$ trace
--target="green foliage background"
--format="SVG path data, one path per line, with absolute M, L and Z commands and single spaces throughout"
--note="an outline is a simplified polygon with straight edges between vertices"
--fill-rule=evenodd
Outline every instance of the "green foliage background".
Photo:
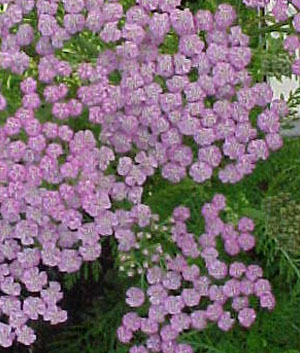
M 249 216 L 255 220 L 256 228 L 257 250 L 251 256 L 251 261 L 262 265 L 265 270 L 265 275 L 272 283 L 277 301 L 276 309 L 271 313 L 258 309 L 258 319 L 250 331 L 237 326 L 228 333 L 220 332 L 214 324 L 202 333 L 192 332 L 185 334 L 182 339 L 192 345 L 197 353 L 300 353 L 300 139 L 286 139 L 284 147 L 265 162 L 258 165 L 254 173 L 235 185 L 224 185 L 216 177 L 200 186 L 187 179 L 177 185 L 173 185 L 162 179 L 158 173 L 148 182 L 145 188 L 144 203 L 148 204 L 154 212 L 159 214 L 162 224 L 167 220 L 175 206 L 182 205 L 189 206 L 192 212 L 192 219 L 188 226 L 197 235 L 201 234 L 203 226 L 200 215 L 201 206 L 212 198 L 213 194 L 219 192 L 224 194 L 228 201 L 227 218 L 234 223 L 240 216 Z M 124 293 L 129 286 L 140 281 L 138 277 L 129 279 L 118 271 L 118 265 L 115 258 L 113 241 L 104 245 L 105 258 L 98 262 L 88 265 L 84 265 L 80 273 L 73 275 L 61 276 L 65 291 L 65 298 L 62 306 L 67 308 L 70 314 L 70 319 L 66 324 L 52 328 L 40 323 L 35 326 L 40 338 L 34 347 L 26 348 L 18 345 L 2 352 L 24 353 L 128 353 L 128 347 L 117 344 L 115 332 L 127 308 L 124 304 Z M 266 76 L 274 76 L 278 78 L 291 75 L 289 66 L 291 59 L 282 47 L 283 33 L 290 31 L 290 23 L 273 24 L 266 26 L 266 18 L 253 10 L 246 9 L 240 0 L 231 0 L 230 3 L 236 7 L 240 24 L 251 39 L 253 58 L 250 69 L 255 81 L 261 81 Z M 56 53 L 60 58 L 70 61 L 74 67 L 82 61 L 96 61 L 99 51 L 109 48 L 90 32 L 86 31 L 68 42 L 64 48 Z M 1 70 L 0 75 L 1 90 L 8 100 L 8 109 L 0 114 L 0 125 L 20 107 L 21 99 L 19 84 L 23 78 Z M 195 11 L 200 8 L 214 10 L 221 1 L 213 0 L 187 0 L 181 2 Z M 86 110 L 79 119 L 68 122 L 74 130 L 91 129 L 97 137 L 100 130 L 89 123 Z M 160 49 L 164 52 L 174 52 L 177 48 L 177 39 L 175 35 L 170 35 Z M 289 101 L 292 112 L 288 120 L 295 117 L 295 109 L 300 103 L 300 88 L 291 94 Z M 37 114 L 41 121 L 52 120 L 50 107 L 46 104 L 41 106 Z M 66 81 L 70 88 L 70 96 L 74 95 L 80 83 L 75 75 Z M 27 74 L 36 76 L 38 59 L 33 55 L 31 68 Z M 111 77 L 111 82 L 117 84 L 121 78 L 116 71 Z M 135 0 L 123 0 L 126 9 L 134 4 Z M 274 31 L 280 31 L 279 39 L 274 40 L 270 35 Z M 40 84 L 38 89 L 41 93 L 44 86 Z M 17 138 L 26 139 L 25 135 Z M 34 17 L 28 21 L 36 21 Z

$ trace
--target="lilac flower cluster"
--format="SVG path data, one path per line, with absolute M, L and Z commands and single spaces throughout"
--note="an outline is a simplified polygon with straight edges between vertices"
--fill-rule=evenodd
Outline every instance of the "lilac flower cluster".
M 246 68 L 251 59 L 248 37 L 242 33 L 241 28 L 233 25 L 236 17 L 234 9 L 228 4 L 220 5 L 214 15 L 208 11 L 200 11 L 194 16 L 189 9 L 181 10 L 177 8 L 178 2 L 160 1 L 151 5 L 142 2 L 128 11 L 122 32 L 124 41 L 116 47 L 116 53 L 109 52 L 110 62 L 105 53 L 100 54 L 98 62 L 109 72 L 118 69 L 122 75 L 120 86 L 113 87 L 111 96 L 116 104 L 109 107 L 110 99 L 105 97 L 99 107 L 90 107 L 90 120 L 102 124 L 101 140 L 110 145 L 119 153 L 129 152 L 134 145 L 153 160 L 152 167 L 160 167 L 163 177 L 175 183 L 186 177 L 188 167 L 190 176 L 195 181 L 201 183 L 211 178 L 214 170 L 222 165 L 218 177 L 225 183 L 235 183 L 252 172 L 257 161 L 267 159 L 270 151 L 275 151 L 283 145 L 279 132 L 279 118 L 288 112 L 284 101 L 272 101 L 272 90 L 266 83 L 251 84 L 251 78 Z M 171 28 L 179 39 L 179 49 L 175 55 L 160 53 L 159 46 L 170 33 Z M 260 107 L 262 111 L 258 118 L 258 128 L 264 134 L 264 138 L 259 137 L 258 130 L 250 123 L 250 113 L 254 107 Z M 182 140 L 189 137 L 197 147 L 197 157 L 193 152 Z M 192 83 L 188 77 L 192 70 L 198 71 L 198 80 Z M 165 82 L 166 89 L 162 88 L 156 79 L 159 75 Z M 206 106 L 210 98 L 214 101 L 211 107 Z M 205 42 L 200 39 L 199 32 L 203 33 Z M 225 167 L 221 160 L 227 160 Z M 109 106 L 108 114 L 103 113 Z
M 275 307 L 275 299 L 272 293 L 269 281 L 263 278 L 263 272 L 261 267 L 257 265 L 247 265 L 239 261 L 235 261 L 228 265 L 220 259 L 216 244 L 219 235 L 224 243 L 224 251 L 233 257 L 242 250 L 247 252 L 255 247 L 255 238 L 251 233 L 255 226 L 251 219 L 244 217 L 238 221 L 237 230 L 232 224 L 224 223 L 219 216 L 220 212 L 225 209 L 225 196 L 216 194 L 211 203 L 204 204 L 202 211 L 205 221 L 205 232 L 197 240 L 194 234 L 189 233 L 186 226 L 186 222 L 190 216 L 190 210 L 185 207 L 177 207 L 173 213 L 172 239 L 178 245 L 178 251 L 176 257 L 172 257 L 165 253 L 166 268 L 162 268 L 157 264 L 152 265 L 146 272 L 147 287 L 145 291 L 136 287 L 128 288 L 126 302 L 131 308 L 138 308 L 145 304 L 149 304 L 147 317 L 141 317 L 134 310 L 124 315 L 122 323 L 117 332 L 120 342 L 128 344 L 133 340 L 134 334 L 140 331 L 147 336 L 144 345 L 133 345 L 128 352 L 133 353 L 160 352 L 165 353 L 192 353 L 193 349 L 189 345 L 176 342 L 180 335 L 189 330 L 203 331 L 209 323 L 215 323 L 223 331 L 227 331 L 232 328 L 236 320 L 245 328 L 249 328 L 254 322 L 256 318 L 256 311 L 250 307 L 249 296 L 255 296 L 259 299 L 261 307 L 271 310 Z M 205 262 L 206 274 L 199 264 L 200 257 Z M 224 309 L 224 305 L 230 303 L 233 313 Z M 204 309 L 202 303 L 204 299 L 209 300 L 210 304 Z
M 49 281 L 46 268 L 56 268 L 61 272 L 71 273 L 79 270 L 84 261 L 95 261 L 101 254 L 101 242 L 104 237 L 114 235 L 119 245 L 119 250 L 125 252 L 137 247 L 138 239 L 132 228 L 137 225 L 141 228 L 148 226 L 152 220 L 156 220 L 149 207 L 141 203 L 143 188 L 137 185 L 140 173 L 143 177 L 147 170 L 142 154 L 136 156 L 140 167 L 137 172 L 130 171 L 123 182 L 122 158 L 119 164 L 119 176 L 107 172 L 110 163 L 116 159 L 114 152 L 106 146 L 98 146 L 92 131 L 86 130 L 74 133 L 69 126 L 52 122 L 41 123 L 36 117 L 34 110 L 41 102 L 36 92 L 37 82 L 30 77 L 21 82 L 21 89 L 23 94 L 22 107 L 17 110 L 14 116 L 9 117 L 0 130 L 0 288 L 3 293 L 0 298 L 0 308 L 2 313 L 8 317 L 8 324 L 0 323 L 0 346 L 9 347 L 15 339 L 24 344 L 29 345 L 36 339 L 34 332 L 26 323 L 30 320 L 36 320 L 40 317 L 52 324 L 57 324 L 67 319 L 67 313 L 56 305 L 62 296 L 58 282 Z M 127 200 L 133 204 L 130 211 L 119 209 L 112 211 L 112 202 Z M 49 85 L 44 92 L 46 99 L 53 99 L 52 89 Z M 22 289 L 31 294 L 23 300 L 21 296 Z M 62 95 L 67 89 L 62 85 L 58 87 Z M 1 97 L 1 105 L 5 108 L 5 99 Z
M 45 99 L 53 105 L 52 112 L 57 119 L 63 120 L 80 115 L 84 106 L 89 107 L 89 118 L 92 123 L 101 125 L 101 142 L 110 146 L 118 153 L 127 153 L 135 147 L 143 152 L 144 159 L 151 160 L 151 168 L 160 168 L 163 177 L 175 183 L 189 175 L 194 181 L 201 183 L 211 178 L 214 170 L 219 168 L 219 178 L 225 183 L 235 183 L 252 172 L 257 161 L 267 159 L 270 152 L 279 149 L 283 143 L 278 133 L 280 118 L 288 112 L 284 101 L 272 102 L 272 89 L 265 83 L 252 84 L 251 77 L 246 69 L 251 59 L 249 40 L 239 26 L 234 25 L 236 14 L 233 8 L 227 4 L 220 5 L 215 14 L 200 9 L 194 16 L 189 9 L 179 10 L 180 1 L 141 1 L 127 11 L 124 19 L 122 6 L 117 2 L 89 1 L 63 1 L 65 12 L 64 27 L 59 26 L 55 16 L 59 1 L 50 2 L 41 0 L 36 5 L 39 17 L 38 26 L 40 38 L 35 49 L 42 57 L 38 65 L 40 81 L 50 84 L 44 91 Z M 107 42 L 121 41 L 114 50 L 108 50 L 99 54 L 97 66 L 82 62 L 75 70 L 84 84 L 77 90 L 78 99 L 66 100 L 67 89 L 64 85 L 56 86 L 51 83 L 57 75 L 70 76 L 73 70 L 68 62 L 58 60 L 53 53 L 55 48 L 60 48 L 66 40 L 87 27 Z M 21 41 L 8 31 L 17 19 L 10 19 L 12 11 L 20 13 L 17 23 L 21 22 L 23 13 L 28 13 L 22 7 L 23 1 L 18 4 L 11 4 L 1 17 L 2 29 L 1 65 L 6 68 L 10 67 L 15 73 L 25 70 L 15 70 L 12 52 L 27 55 L 18 50 L 32 39 L 31 31 L 26 23 L 19 26 Z M 179 37 L 178 52 L 172 55 L 161 53 L 160 46 L 168 36 Z M 258 129 L 250 123 L 250 113 L 254 107 L 261 107 L 262 113 L 258 116 Z M 121 84 L 116 86 L 109 84 L 108 76 L 116 69 L 121 73 Z M 38 97 L 29 97 L 27 104 L 35 110 L 38 106 Z M 197 71 L 198 80 L 191 82 L 189 73 Z M 196 152 L 183 141 L 188 138 L 196 147 Z M 166 88 L 162 88 L 157 81 L 158 76 L 165 82 Z M 120 31 L 117 25 L 122 18 L 125 24 Z M 262 132 L 264 137 L 259 136 L 258 130 Z M 29 65 L 20 65 L 25 69 Z
M 38 40 L 35 44 L 35 48 L 37 53 L 42 56 L 53 55 L 55 50 L 63 48 L 65 41 L 69 40 L 74 35 L 81 32 L 86 29 L 99 34 L 102 40 L 107 42 L 112 41 L 118 41 L 121 37 L 121 32 L 117 26 L 118 22 L 123 16 L 123 6 L 117 2 L 105 2 L 102 0 L 65 0 L 61 1 L 57 0 L 50 1 L 46 0 L 40 0 L 36 1 L 32 0 L 1 0 L 9 5 L 6 10 L 0 17 L 0 22 L 1 50 L 0 57 L 1 66 L 5 68 L 10 68 L 14 73 L 21 74 L 30 66 L 30 58 L 21 48 L 32 44 L 36 33 L 38 36 Z M 34 28 L 29 24 L 22 20 L 35 9 L 37 16 L 37 28 Z M 58 20 L 58 10 L 61 2 L 63 6 L 64 14 L 61 26 Z M 10 30 L 17 25 L 17 31 L 14 35 Z M 51 72 L 50 64 L 49 63 L 42 66 L 47 66 Z

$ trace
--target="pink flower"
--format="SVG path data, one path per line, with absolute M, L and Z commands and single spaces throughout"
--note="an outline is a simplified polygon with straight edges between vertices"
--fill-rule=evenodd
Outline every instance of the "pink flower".
M 256 314 L 253 308 L 245 308 L 241 310 L 240 310 L 238 315 L 238 319 L 241 325 L 247 328 L 249 328 L 254 322 L 256 318 Z
M 126 293 L 127 296 L 126 303 L 132 307 L 137 307 L 142 306 L 145 300 L 145 296 L 143 291 L 137 288 L 133 287 L 131 287 Z

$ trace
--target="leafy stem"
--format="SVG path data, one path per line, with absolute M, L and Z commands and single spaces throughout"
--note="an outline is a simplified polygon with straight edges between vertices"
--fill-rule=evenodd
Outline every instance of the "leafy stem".
M 272 25 L 265 26 L 257 30 L 251 31 L 250 34 L 252 36 L 269 33 L 276 32 L 287 32 L 291 31 L 287 28 L 283 28 L 286 27 L 284 26 L 291 25 L 293 20 L 293 16 L 288 19 L 284 21 L 279 22 Z

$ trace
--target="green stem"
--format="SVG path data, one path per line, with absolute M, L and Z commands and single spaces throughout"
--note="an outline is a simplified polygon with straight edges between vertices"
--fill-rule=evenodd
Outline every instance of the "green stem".
M 250 34 L 251 36 L 268 33 L 279 31 L 284 32 L 288 31 L 287 30 L 286 28 L 281 28 L 284 26 L 289 25 L 292 23 L 293 17 L 290 17 L 288 20 L 282 21 L 273 25 L 264 27 L 257 31 L 252 31 Z

